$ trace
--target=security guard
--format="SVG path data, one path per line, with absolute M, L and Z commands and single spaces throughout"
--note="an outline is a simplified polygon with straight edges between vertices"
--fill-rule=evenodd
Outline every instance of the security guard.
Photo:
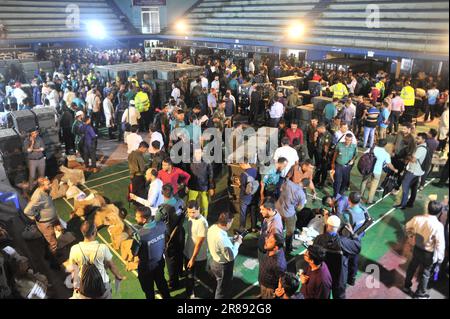
M 164 276 L 165 259 L 164 258 L 166 225 L 157 215 L 154 219 L 152 216 L 151 211 L 148 207 L 139 207 L 136 211 L 135 216 L 136 222 L 143 227 L 139 230 L 138 235 L 140 245 L 137 254 L 139 258 L 138 271 L 138 277 L 141 287 L 145 294 L 147 299 L 155 299 L 154 287 L 155 283 L 160 293 L 164 299 L 169 299 L 170 295 L 168 286 Z
M 414 107 L 415 103 L 415 91 L 410 82 L 408 81 L 406 82 L 405 83 L 405 87 L 402 89 L 400 97 L 403 99 L 405 108 L 405 121 L 411 123 L 412 119 L 415 115 L 415 111 Z
M 86 78 L 90 86 L 92 84 L 97 80 L 96 76 L 94 72 L 95 71 L 91 69 L 89 73 Z
M 380 99 L 383 100 L 385 96 L 386 86 L 385 88 L 386 78 L 382 78 L 376 83 L 375 87 L 380 91 Z
M 137 88 L 136 86 L 137 92 L 134 98 L 136 110 L 141 114 L 141 118 L 139 120 L 139 128 L 141 132 L 147 132 L 149 127 L 149 116 L 150 102 L 148 94 L 144 91 L 138 86 Z
M 333 98 L 343 99 L 344 97 L 349 95 L 349 93 L 347 87 L 342 82 L 340 79 L 335 82 L 337 83 L 330 87 L 330 91 L 333 92 Z

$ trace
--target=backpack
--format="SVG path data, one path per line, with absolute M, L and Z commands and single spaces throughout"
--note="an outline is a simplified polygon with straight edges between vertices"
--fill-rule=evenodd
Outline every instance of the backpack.
M 86 258 L 87 262 L 83 267 L 81 274 L 80 286 L 79 290 L 82 295 L 93 299 L 102 297 L 106 293 L 106 288 L 103 279 L 99 270 L 94 264 L 100 244 L 99 243 L 97 250 L 93 259 L 91 260 L 85 256 L 79 245 L 80 250 L 84 258 Z
M 367 176 L 373 173 L 374 167 L 376 162 L 376 158 L 374 152 L 373 153 L 374 147 L 372 147 L 369 152 L 363 154 L 360 159 L 357 166 L 358 170 L 361 174 L 363 176 Z
M 368 208 L 362 207 L 364 211 L 365 219 L 364 223 L 354 232 L 353 237 L 356 238 L 360 238 L 364 236 L 365 232 L 374 222 L 374 220 L 370 215 L 367 209 Z
M 428 170 L 431 166 L 433 156 L 432 152 L 430 152 L 428 147 L 421 145 L 423 146 L 418 146 L 426 149 L 426 155 L 424 159 L 420 165 L 421 165 L 421 169 L 425 172 L 429 171 Z
M 256 179 L 251 176 L 246 172 L 243 173 L 247 175 L 247 182 L 245 187 L 245 191 L 244 191 L 246 195 L 254 195 L 257 191 L 259 187 L 259 183 Z

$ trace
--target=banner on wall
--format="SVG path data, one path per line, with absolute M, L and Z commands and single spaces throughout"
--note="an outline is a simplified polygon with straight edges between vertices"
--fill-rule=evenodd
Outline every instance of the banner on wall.
M 166 4 L 166 0 L 132 0 L 133 7 L 134 6 L 165 6 Z

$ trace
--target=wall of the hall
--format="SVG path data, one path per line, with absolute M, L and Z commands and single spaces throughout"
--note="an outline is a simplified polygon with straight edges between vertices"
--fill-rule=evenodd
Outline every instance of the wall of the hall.
M 160 15 L 160 25 L 161 29 L 166 27 L 180 17 L 192 6 L 198 1 L 196 0 L 166 0 L 166 6 L 151 6 L 154 7 L 159 7 Z M 132 6 L 132 0 L 113 0 L 127 17 L 128 17 L 132 24 L 140 31 L 142 27 L 141 14 L 141 7 L 137 6 Z

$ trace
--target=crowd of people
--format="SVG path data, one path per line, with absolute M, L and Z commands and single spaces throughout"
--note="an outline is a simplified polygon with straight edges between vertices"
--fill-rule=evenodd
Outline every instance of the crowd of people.
M 52 75 L 38 72 L 32 82 L 33 94 L 29 97 L 21 88 L 21 83 L 4 80 L 0 90 L 5 113 L 15 109 L 51 107 L 58 111 L 61 136 L 67 154 L 77 154 L 83 158 L 85 171 L 98 172 L 96 150 L 102 127 L 108 128 L 107 138 L 126 143 L 130 176 L 129 200 L 136 206 L 135 220 L 139 226 L 136 254 L 139 258 L 138 279 L 147 298 L 155 298 L 155 282 L 162 297 L 170 298 L 170 291 L 180 287 L 180 278 L 185 277 L 186 298 L 197 296 L 195 279 L 206 277 L 208 268 L 216 282 L 214 298 L 231 298 L 234 262 L 247 232 L 258 234 L 259 285 L 261 298 L 304 299 L 346 298 L 346 287 L 355 283 L 364 230 L 372 223 L 367 207 L 375 202 L 380 184 L 394 194 L 402 192 L 398 208 L 403 209 L 414 206 L 417 192 L 424 187 L 432 166 L 433 155 L 447 159 L 449 126 L 448 91 L 443 80 L 430 76 L 415 78 L 404 76 L 393 80 L 385 71 L 373 75 L 340 71 L 322 72 L 307 66 L 295 66 L 288 58 L 275 67 L 269 59 L 257 64 L 253 59 L 243 68 L 228 60 L 211 59 L 205 62 L 203 74 L 194 80 L 184 76 L 173 82 L 168 104 L 159 105 L 152 82 L 144 77 L 140 82 L 136 76 L 109 81 L 92 70 L 92 64 L 117 63 L 129 59 L 129 52 L 93 54 L 86 50 L 76 50 L 59 54 L 60 65 Z M 208 224 L 210 198 L 214 195 L 222 164 L 202 160 L 210 140 L 201 133 L 211 127 L 221 134 L 229 127 L 237 136 L 247 127 L 254 126 L 262 115 L 265 125 L 278 128 L 279 144 L 270 163 L 255 163 L 245 155 L 236 162 L 242 172 L 238 177 L 239 226 L 233 238 L 229 236 L 234 220 L 233 211 L 218 212 L 213 225 Z M 405 283 L 405 292 L 417 298 L 427 298 L 427 284 L 432 272 L 442 268 L 448 272 L 448 258 L 444 262 L 448 231 L 448 202 L 430 201 L 425 214 L 414 218 L 405 225 L 408 235 L 416 238 L 414 252 Z M 100 273 L 103 285 L 95 295 L 83 286 L 83 275 L 73 297 L 79 298 L 111 298 L 111 286 L 105 269 L 109 268 L 118 280 L 123 278 L 113 264 L 110 249 L 96 241 L 97 229 L 87 220 L 81 228 L 85 240 L 72 247 L 69 262 L 80 267 L 80 275 L 93 263 Z M 44 149 L 36 131 L 23 143 L 30 163 L 30 190 L 37 181 L 38 187 L 25 211 L 33 219 L 43 201 L 49 214 L 39 214 L 38 227 L 48 242 L 51 253 L 55 252 L 56 209 L 48 196 L 49 182 L 43 175 L 41 156 Z M 302 129 L 293 109 L 303 103 L 298 90 L 286 96 L 272 84 L 267 97 L 262 87 L 279 76 L 296 74 L 320 84 L 319 95 L 330 96 L 333 100 Z M 312 227 L 319 234 L 309 242 L 304 258 L 306 267 L 296 275 L 287 271 L 287 257 L 295 253 L 294 238 L 303 227 Z M 426 121 L 439 117 L 439 127 L 418 134 L 416 97 L 420 97 Z M 175 162 L 170 150 L 180 142 L 191 145 L 185 163 Z M 418 290 L 411 292 L 411 278 L 419 265 L 423 269 Z M 319 190 L 326 192 L 329 185 L 333 190 L 321 200 L 321 208 L 312 209 Z M 357 165 L 363 180 L 360 186 L 351 183 L 351 175 Z M 448 182 L 448 159 L 436 185 L 441 186 Z M 242 102 L 242 85 L 250 84 L 248 105 Z M 241 114 L 248 114 L 247 124 L 235 119 Z M 163 270 L 167 267 L 169 278 L 167 282 Z M 248 214 L 252 222 L 247 230 Z

